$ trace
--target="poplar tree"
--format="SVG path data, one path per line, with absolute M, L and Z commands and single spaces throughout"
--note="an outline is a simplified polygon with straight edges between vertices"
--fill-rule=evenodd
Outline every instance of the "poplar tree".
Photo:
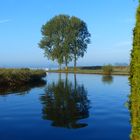
M 131 88 L 130 103 L 131 121 L 132 128 L 131 133 L 131 139 L 134 140 L 140 140 L 140 0 L 139 1 L 139 5 L 137 9 L 136 18 L 136 23 L 135 27 L 133 31 L 133 48 L 131 54 L 130 72 L 130 80 Z
M 136 85 L 136 81 L 139 81 L 140 79 L 140 0 L 139 1 L 139 5 L 137 9 L 136 19 L 136 23 L 135 27 L 133 31 L 133 48 L 131 53 L 131 57 L 130 70 L 130 80 L 132 87 L 133 85 L 135 86 L 139 86 L 137 85 Z

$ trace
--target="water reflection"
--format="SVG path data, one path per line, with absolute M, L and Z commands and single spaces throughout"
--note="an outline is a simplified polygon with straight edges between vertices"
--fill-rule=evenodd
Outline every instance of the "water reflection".
M 84 85 L 80 85 L 78 84 L 76 79 L 76 75 L 74 75 L 74 84 L 68 80 L 68 76 L 66 73 L 66 77 L 65 80 L 62 80 L 61 78 L 61 74 L 57 82 L 53 82 L 46 87 L 45 93 L 46 94 L 42 95 L 41 99 L 43 106 L 42 112 L 43 114 L 43 119 L 50 120 L 52 121 L 52 126 L 58 127 L 73 128 L 73 129 L 85 127 L 89 124 L 79 121 L 82 119 L 88 118 L 89 116 L 89 101 L 87 97 L 87 91 L 84 87 Z
M 103 75 L 102 78 L 103 83 L 107 84 L 111 84 L 113 81 L 113 76 L 109 75 Z
M 32 88 L 38 87 L 42 87 L 46 85 L 46 81 L 45 80 L 41 80 L 39 81 L 38 81 L 26 84 L 20 86 L 6 87 L 2 86 L 2 88 L 0 85 L 0 96 L 3 95 L 13 94 L 18 93 L 18 95 L 21 95 L 29 93 Z

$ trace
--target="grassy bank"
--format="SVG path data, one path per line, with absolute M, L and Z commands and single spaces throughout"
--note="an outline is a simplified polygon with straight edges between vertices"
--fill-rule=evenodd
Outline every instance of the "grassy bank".
M 64 70 L 65 69 L 59 70 L 49 70 L 46 72 L 55 73 L 71 73 L 86 74 L 99 74 L 103 75 L 104 73 L 102 67 L 101 66 L 99 67 L 78 67 L 76 71 L 73 70 L 73 68 L 69 68 L 68 71 Z M 112 75 L 129 75 L 129 67 L 125 66 L 126 67 L 120 66 L 115 66 L 117 67 L 114 66 L 113 68 Z
M 27 86 L 27 84 L 36 83 L 42 80 L 42 78 L 46 76 L 46 72 L 43 70 L 38 70 L 22 69 L 0 69 L 0 87 L 12 87 L 21 86 L 26 84 Z

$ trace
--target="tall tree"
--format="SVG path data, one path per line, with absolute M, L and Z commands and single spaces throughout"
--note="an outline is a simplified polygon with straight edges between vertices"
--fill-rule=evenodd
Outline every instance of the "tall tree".
M 64 63 L 65 63 L 66 67 L 66 70 L 68 70 L 68 63 L 74 59 L 74 67 L 76 70 L 76 64 L 77 60 L 79 57 L 83 57 L 85 52 L 86 52 L 87 46 L 90 42 L 90 34 L 88 31 L 87 26 L 85 22 L 76 17 L 72 17 L 65 15 L 58 15 L 60 16 L 56 16 L 44 25 L 43 24 L 42 29 L 41 31 L 43 36 L 39 44 L 39 47 L 45 50 L 45 56 L 54 61 L 56 59 L 59 64 L 61 69 L 61 64 Z
M 137 80 L 140 80 L 140 3 L 139 1 L 139 5 L 137 9 L 136 19 L 136 23 L 133 33 L 133 37 L 134 35 L 133 40 L 133 48 L 131 53 L 131 57 L 130 70 L 130 80 L 132 87 L 134 83 L 134 86 L 137 86 L 135 85 Z
M 85 22 L 78 18 L 73 16 L 72 18 L 71 16 L 70 23 L 70 29 L 71 29 L 69 33 L 70 37 L 71 51 L 72 54 L 74 59 L 74 69 L 76 72 L 76 63 L 79 57 L 83 57 L 85 52 L 86 52 L 87 48 L 87 46 L 90 42 L 90 36 L 91 36 L 89 32 L 88 31 L 87 26 Z
M 139 0 L 139 4 L 137 9 L 136 20 L 136 24 L 133 33 L 133 48 L 131 54 L 130 72 L 130 78 L 131 88 L 130 103 L 129 105 L 131 113 L 131 125 L 132 123 L 131 138 L 133 140 L 139 140 L 140 138 L 140 0 Z
M 67 67 L 68 62 L 70 59 L 69 53 L 69 49 L 66 43 L 67 42 L 66 39 L 68 35 L 67 32 L 69 21 L 69 16 L 65 15 L 58 15 L 60 16 L 56 16 L 49 21 L 44 25 L 42 27 L 41 31 L 43 36 L 39 44 L 39 47 L 45 50 L 45 55 L 48 59 L 55 60 L 59 63 L 61 69 L 61 65 L 64 61 Z

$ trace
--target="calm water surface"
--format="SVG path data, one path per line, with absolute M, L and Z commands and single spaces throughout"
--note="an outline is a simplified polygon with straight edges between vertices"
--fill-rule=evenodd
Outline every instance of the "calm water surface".
M 48 74 L 45 80 L 47 82 L 45 86 L 31 89 L 27 91 L 21 92 L 15 92 L 0 94 L 0 140 L 42 140 L 46 139 L 47 140 L 128 140 L 131 132 L 130 119 L 130 114 L 127 106 L 126 105 L 130 91 L 128 81 L 128 77 L 124 76 L 118 76 L 108 77 L 97 75 L 80 75 L 82 74 L 75 75 L 71 74 L 67 75 L 63 74 Z

